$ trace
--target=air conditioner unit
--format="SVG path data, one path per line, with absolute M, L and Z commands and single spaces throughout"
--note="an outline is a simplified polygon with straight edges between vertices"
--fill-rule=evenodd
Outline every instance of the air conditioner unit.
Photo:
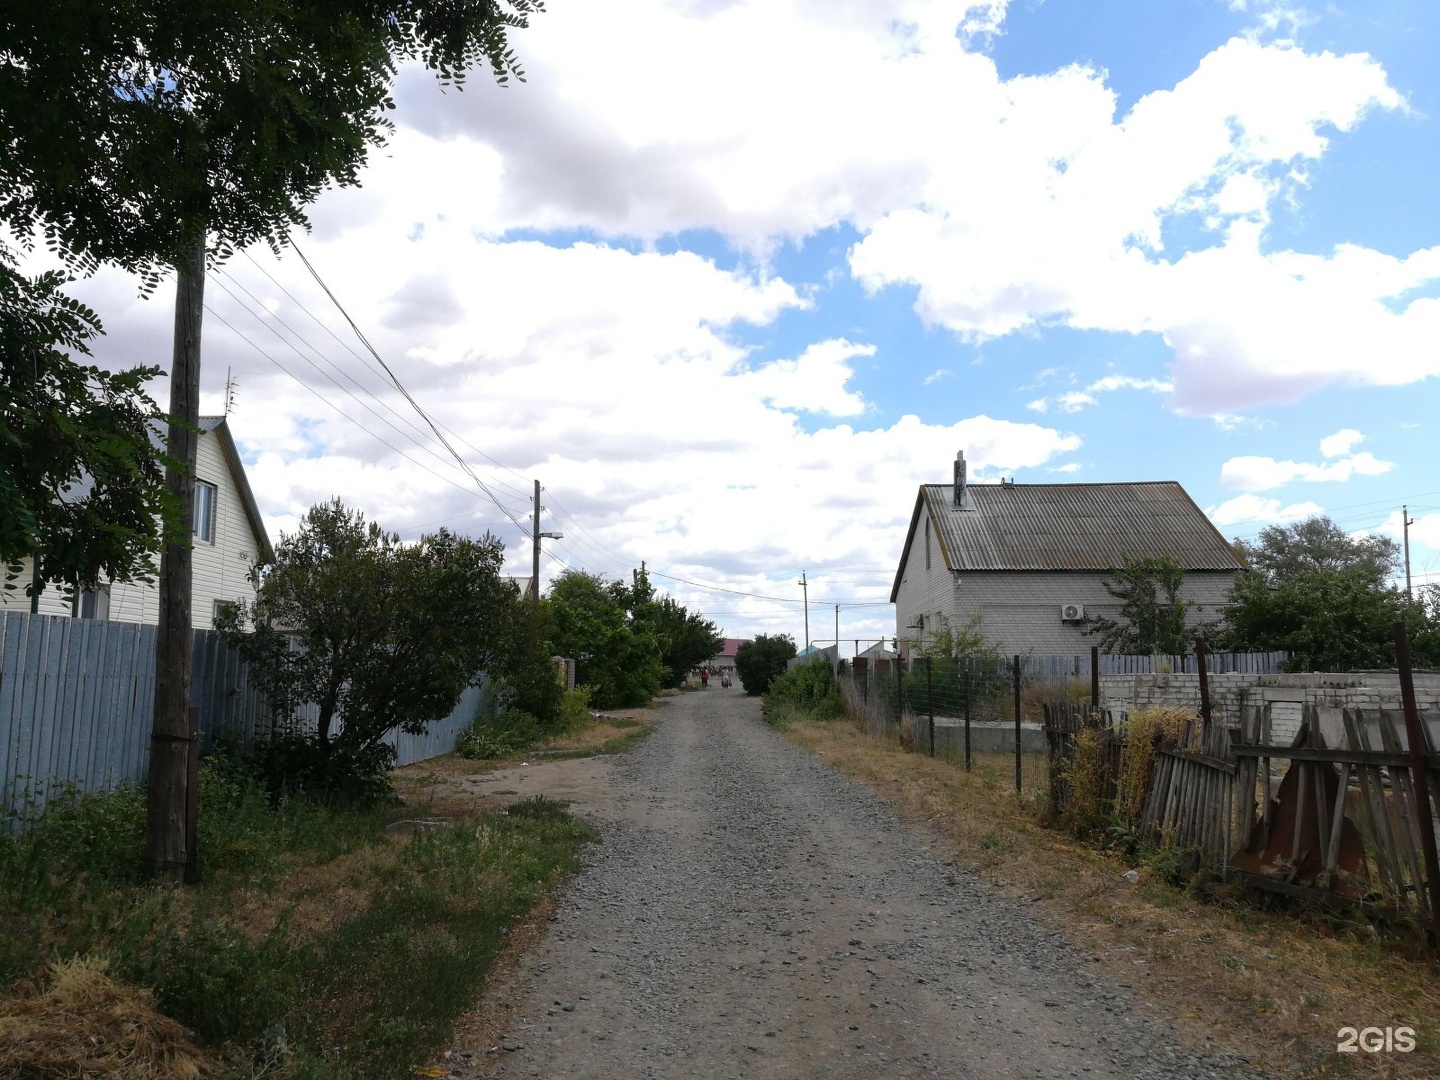
M 1062 621 L 1082 621 L 1085 617 L 1084 609 L 1083 605 L 1071 603 L 1061 604 L 1061 617 Z

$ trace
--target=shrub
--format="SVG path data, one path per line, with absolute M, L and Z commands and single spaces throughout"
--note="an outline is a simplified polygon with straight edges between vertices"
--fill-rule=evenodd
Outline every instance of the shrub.
M 497 717 L 479 716 L 457 742 L 456 753 L 465 758 L 486 760 L 506 757 L 528 749 L 541 739 L 543 734 L 540 722 L 530 713 L 513 707 L 503 710 Z
M 349 748 L 333 744 L 324 747 L 308 736 L 289 732 L 280 732 L 244 745 L 219 744 L 212 756 L 212 768 L 218 780 L 234 785 L 257 784 L 266 792 L 272 806 L 291 798 L 301 798 L 321 804 L 340 804 L 364 807 L 380 805 L 391 800 L 394 794 L 389 775 L 394 759 L 394 748 L 382 743 L 370 743 Z
M 771 680 L 763 704 L 763 714 L 768 722 L 779 723 L 793 713 L 812 719 L 835 719 L 843 714 L 843 707 L 831 668 L 827 662 L 818 661 L 798 665 Z
M 575 730 L 590 722 L 592 718 L 590 707 L 590 689 L 582 686 L 564 692 L 561 698 L 559 708 L 559 730 L 564 731 Z
M 736 672 L 746 693 L 752 696 L 766 694 L 772 680 L 785 672 L 787 661 L 796 655 L 796 647 L 792 637 L 783 634 L 772 636 L 762 634 L 740 646 L 737 651 L 735 661 Z

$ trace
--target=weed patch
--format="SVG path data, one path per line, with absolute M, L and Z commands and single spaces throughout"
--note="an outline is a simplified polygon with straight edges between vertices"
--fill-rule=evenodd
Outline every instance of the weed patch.
M 181 1029 L 211 1056 L 222 1055 L 245 1076 L 268 1070 L 287 1079 L 398 1076 L 445 1044 L 455 1017 L 475 1000 L 490 962 L 507 941 L 507 926 L 532 907 L 553 880 L 574 867 L 578 847 L 592 834 L 558 803 L 538 799 L 513 804 L 508 813 L 473 814 L 396 841 L 385 830 L 401 811 L 273 797 L 269 788 L 208 766 L 202 776 L 201 820 L 203 884 L 191 889 L 154 889 L 139 881 L 144 804 L 134 790 L 58 797 L 32 827 L 0 840 L 0 997 L 33 1002 L 63 982 L 49 964 L 93 964 L 127 1001 L 148 1001 L 159 1018 Z M 114 1076 L 180 1076 L 127 1065 Z M 69 1071 L 48 1068 L 17 1075 L 81 1075 L 73 1062 Z

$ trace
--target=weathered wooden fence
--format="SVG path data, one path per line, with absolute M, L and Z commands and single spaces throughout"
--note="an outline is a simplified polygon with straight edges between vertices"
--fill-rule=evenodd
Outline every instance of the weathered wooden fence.
M 1440 829 L 1440 710 L 1416 713 L 1423 783 L 1417 786 L 1406 723 L 1392 711 L 1306 705 L 1298 734 L 1280 745 L 1273 740 L 1272 704 L 1244 707 L 1238 726 L 1204 725 L 1198 717 L 1174 740 L 1158 746 L 1137 830 L 1158 843 L 1191 853 L 1202 873 L 1218 878 L 1236 877 L 1251 886 L 1327 904 L 1355 904 L 1430 928 L 1438 921 L 1427 866 L 1427 833 L 1423 816 L 1430 817 L 1430 838 Z M 1057 817 L 1067 805 L 1076 736 L 1083 727 L 1096 727 L 1103 775 L 1101 799 L 1113 798 L 1128 732 L 1125 725 L 1084 709 L 1059 705 L 1046 707 L 1046 733 L 1050 746 L 1050 800 Z
M 31 795 L 43 800 L 44 791 L 56 781 L 95 791 L 122 782 L 140 783 L 147 773 L 153 707 L 155 628 L 146 625 L 9 612 L 0 614 L 0 812 Z M 190 705 L 199 709 L 203 749 L 219 735 L 242 742 L 269 731 L 271 716 L 250 677 L 250 666 L 213 631 L 195 631 Z M 397 750 L 397 764 L 406 764 L 449 752 L 488 697 L 488 683 L 467 690 L 449 716 L 418 737 L 392 732 L 385 740 Z M 295 717 L 300 726 L 314 719 L 313 707 Z

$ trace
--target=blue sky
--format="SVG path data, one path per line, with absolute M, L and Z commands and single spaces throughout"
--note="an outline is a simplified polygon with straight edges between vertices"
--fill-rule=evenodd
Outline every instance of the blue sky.
M 298 244 L 483 483 L 482 492 L 384 382 L 293 252 L 241 254 L 211 275 L 203 403 L 220 409 L 227 369 L 239 383 L 232 423 L 272 532 L 289 530 L 308 506 L 335 494 L 408 536 L 439 525 L 502 536 L 515 573 L 527 573 L 530 483 L 545 485 L 546 579 L 568 566 L 624 578 L 644 560 L 661 586 L 735 635 L 802 631 L 799 575 L 810 581 L 812 636 L 831 636 L 838 602 L 844 639 L 893 634 L 887 597 L 918 483 L 945 481 L 957 449 L 975 464 L 974 478 L 1043 482 L 1178 479 L 1228 537 L 1325 512 L 1347 529 L 1396 535 L 1407 503 L 1416 581 L 1440 581 L 1440 472 L 1436 469 L 1440 315 L 1440 73 L 1440 6 L 1408 0 L 1297 4 L 1256 0 L 631 0 L 567 0 L 515 38 L 529 82 L 442 93 L 422 71 L 401 72 L 395 137 L 352 188 L 323 196 Z M 166 354 L 166 300 L 135 301 L 133 282 L 103 274 L 80 288 L 106 319 L 113 363 Z

